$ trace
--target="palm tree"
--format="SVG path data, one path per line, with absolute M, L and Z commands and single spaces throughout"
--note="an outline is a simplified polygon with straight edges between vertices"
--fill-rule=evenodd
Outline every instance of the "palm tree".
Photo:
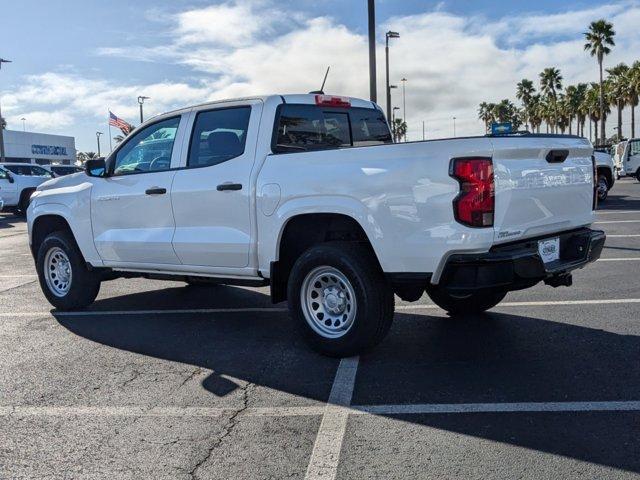
M 614 38 L 615 32 L 611 23 L 601 19 L 591 23 L 589 27 L 589 31 L 584 33 L 586 41 L 584 49 L 589 51 L 590 55 L 596 57 L 599 65 L 599 107 L 600 129 L 602 140 L 603 144 L 606 138 L 605 131 L 605 117 L 603 71 L 603 62 L 604 56 L 610 53 L 611 49 L 610 47 L 615 46 Z
M 534 85 L 532 81 L 527 79 L 522 79 L 517 85 L 516 93 L 516 97 L 522 102 L 524 109 L 524 118 L 526 122 L 530 122 L 531 113 L 531 103 L 532 99 L 535 94 L 535 89 Z M 533 124 L 531 124 L 532 128 L 533 130 Z
M 6 119 L 4 117 L 0 117 L 0 127 L 2 130 L 6 130 L 7 124 Z
M 540 126 L 542 122 L 542 111 L 541 104 L 542 102 L 540 94 L 532 95 L 530 102 L 528 118 L 532 128 L 532 133 L 540 133 Z
M 395 142 L 399 142 L 403 138 L 406 136 L 407 130 L 407 124 L 403 119 L 399 118 L 395 118 L 393 122 L 393 126 L 394 140 Z
M 639 104 L 640 90 L 640 61 L 635 61 L 627 73 L 627 80 L 629 88 L 628 88 L 626 101 L 631 107 L 631 138 L 635 138 L 635 107 Z
M 588 85 L 584 83 L 580 83 L 575 86 L 575 91 L 572 95 L 574 104 L 574 111 L 576 116 L 576 120 L 577 126 L 576 125 L 577 135 L 584 137 L 584 125 L 586 121 L 586 117 L 588 113 L 583 106 L 587 90 L 588 90 Z
M 552 114 L 554 118 L 553 123 L 555 124 L 557 120 L 557 94 L 562 88 L 562 82 L 563 78 L 558 68 L 553 67 L 547 67 L 540 74 L 540 80 L 541 90 L 547 97 L 551 99 Z
M 618 140 L 621 140 L 622 136 L 622 111 L 629 95 L 629 82 L 627 76 L 629 68 L 626 64 L 621 63 L 606 71 L 609 75 L 607 82 L 609 86 L 608 92 L 610 97 L 611 103 L 617 106 L 618 134 Z
M 495 105 L 492 103 L 483 102 L 479 104 L 478 113 L 478 118 L 484 122 L 485 126 L 485 133 L 488 133 L 490 124 L 493 120 L 493 109 Z
M 125 136 L 123 134 L 119 134 L 115 136 L 114 135 L 113 139 L 116 143 L 117 144 L 118 144 L 124 140 Z

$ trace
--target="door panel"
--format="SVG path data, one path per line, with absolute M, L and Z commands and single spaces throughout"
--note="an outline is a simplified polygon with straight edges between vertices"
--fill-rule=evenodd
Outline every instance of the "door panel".
M 170 168 L 178 166 L 184 125 L 180 126 L 181 116 L 161 119 L 136 133 L 108 159 L 108 178 L 97 178 L 92 189 L 91 214 L 95 246 L 105 263 L 120 262 L 175 265 L 180 263 L 171 244 L 175 227 L 170 195 L 172 183 L 177 171 Z
M 255 145 L 261 108 L 261 102 L 250 105 L 227 106 L 213 110 L 198 111 L 195 115 L 186 168 L 176 173 L 171 194 L 176 226 L 173 242 L 174 249 L 183 264 L 195 266 L 225 267 L 240 268 L 248 266 L 252 238 L 250 214 L 251 194 L 250 177 L 255 155 Z
M 12 183 L 9 180 L 9 175 L 5 170 L 0 169 L 0 198 L 2 198 L 4 202 L 5 206 L 12 206 L 16 205 L 18 201 L 17 190 L 17 180 Z

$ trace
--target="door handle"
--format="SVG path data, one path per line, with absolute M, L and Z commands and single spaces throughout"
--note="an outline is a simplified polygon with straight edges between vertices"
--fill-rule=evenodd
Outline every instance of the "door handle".
M 157 195 L 166 194 L 166 188 L 157 187 L 153 187 L 148 189 L 144 192 L 148 195 Z
M 218 185 L 217 188 L 218 191 L 237 191 L 242 189 L 242 185 L 237 183 L 224 183 Z

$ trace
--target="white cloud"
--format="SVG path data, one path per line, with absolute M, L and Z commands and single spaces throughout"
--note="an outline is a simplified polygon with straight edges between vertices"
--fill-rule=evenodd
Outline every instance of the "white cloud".
M 4 97 L 3 104 L 15 116 L 19 109 L 59 111 L 73 118 L 101 118 L 108 107 L 124 118 L 134 120 L 137 116 L 135 98 L 141 92 L 153 98 L 145 108 L 152 113 L 213 99 L 269 93 L 304 92 L 319 88 L 326 66 L 332 66 L 326 89 L 332 93 L 368 97 L 368 57 L 366 34 L 351 30 L 332 17 L 311 17 L 281 12 L 274 0 L 248 1 L 244 0 L 188 10 L 169 18 L 169 30 L 162 33 L 163 45 L 159 47 L 138 46 L 123 48 L 106 46 L 97 53 L 136 60 L 182 64 L 192 70 L 196 79 L 189 82 L 163 81 L 146 85 L 129 85 L 117 79 L 93 80 L 76 75 L 47 73 L 27 78 L 24 85 Z M 624 0 L 555 14 L 532 13 L 490 21 L 480 16 L 465 16 L 448 13 L 443 5 L 429 11 L 390 19 L 378 30 L 395 29 L 402 37 L 391 42 L 392 84 L 407 76 L 407 114 L 411 138 L 421 137 L 422 120 L 426 120 L 428 137 L 452 135 L 452 116 L 457 116 L 457 134 L 482 134 L 482 125 L 476 118 L 477 103 L 515 97 L 515 83 L 526 76 L 537 83 L 539 71 L 548 66 L 559 66 L 566 84 L 596 80 L 596 61 L 583 51 L 583 32 L 592 20 L 603 17 L 613 22 L 617 31 L 616 46 L 605 62 L 610 66 L 621 61 L 630 63 L 640 57 L 640 3 L 635 0 Z M 378 91 L 380 103 L 384 106 L 384 51 L 381 39 L 378 49 Z M 394 105 L 402 107 L 401 90 L 393 90 Z

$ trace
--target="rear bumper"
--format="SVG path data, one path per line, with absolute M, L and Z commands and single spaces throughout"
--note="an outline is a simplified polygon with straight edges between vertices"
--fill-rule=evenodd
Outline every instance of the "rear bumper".
M 571 272 L 599 259 L 606 237 L 603 231 L 582 228 L 575 230 L 493 247 L 489 252 L 481 254 L 455 254 L 448 259 L 438 285 L 452 292 L 472 292 L 485 289 L 493 289 L 516 290 L 530 287 L 543 280 L 552 286 L 571 285 Z M 545 265 L 538 252 L 538 241 L 547 238 L 560 237 L 560 259 Z

